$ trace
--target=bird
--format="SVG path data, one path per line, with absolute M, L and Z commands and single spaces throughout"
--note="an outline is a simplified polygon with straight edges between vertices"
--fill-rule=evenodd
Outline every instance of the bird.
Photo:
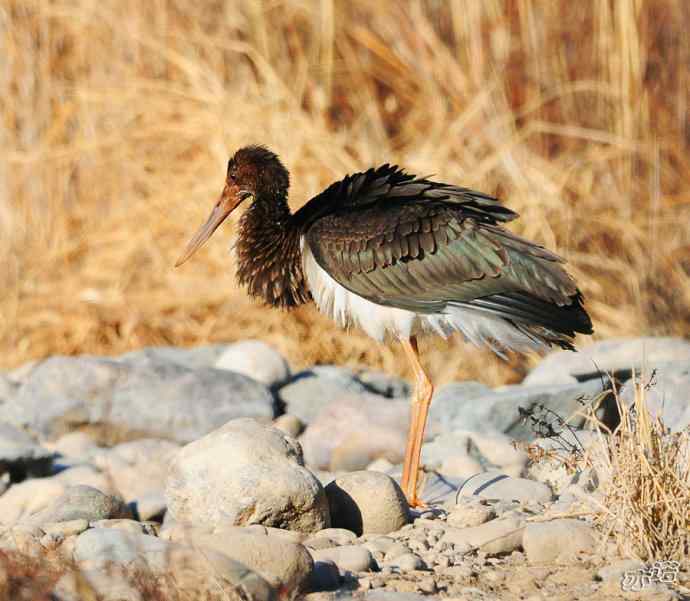
M 489 194 L 407 173 L 404 169 L 388 163 L 349 175 L 332 184 L 293 213 L 288 205 L 289 173 L 277 155 L 263 145 L 242 146 L 228 161 L 225 185 L 206 222 L 196 232 L 175 264 L 181 266 L 205 243 L 228 216 L 246 201 L 235 245 L 238 283 L 269 306 L 288 310 L 310 302 L 344 328 L 357 326 L 378 342 L 400 342 L 414 374 L 408 434 L 400 485 L 411 507 L 426 506 L 418 493 L 421 448 L 434 387 L 421 361 L 417 338 L 426 334 L 446 337 L 457 332 L 473 345 L 488 347 L 502 357 L 508 352 L 542 352 L 553 346 L 574 350 L 574 335 L 594 333 L 582 294 L 561 257 L 503 227 L 519 215 Z

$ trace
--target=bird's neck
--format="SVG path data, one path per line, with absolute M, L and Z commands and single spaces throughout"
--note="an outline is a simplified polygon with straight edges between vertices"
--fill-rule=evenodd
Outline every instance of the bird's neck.
M 240 283 L 247 286 L 250 294 L 260 298 L 269 305 L 287 308 L 296 306 L 309 300 L 310 296 L 303 273 L 300 240 L 301 230 L 294 224 L 287 200 L 287 192 L 279 192 L 272 198 L 257 197 L 241 217 L 237 246 L 238 268 L 237 273 Z

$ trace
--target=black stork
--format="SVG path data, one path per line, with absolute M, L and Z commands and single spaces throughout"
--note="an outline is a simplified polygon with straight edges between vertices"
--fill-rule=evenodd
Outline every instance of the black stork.
M 502 225 L 518 216 L 489 194 L 414 176 L 388 164 L 346 177 L 333 184 L 292 214 L 288 205 L 289 173 L 275 154 L 263 146 L 250 146 L 239 149 L 228 164 L 225 186 L 206 223 L 200 227 L 175 265 L 186 262 L 244 200 L 253 199 L 240 219 L 237 247 L 239 282 L 270 306 L 289 309 L 313 300 L 321 311 L 343 326 L 357 325 L 376 340 L 399 339 L 414 371 L 416 379 L 401 485 L 411 506 L 423 505 L 416 494 L 421 449 L 433 387 L 420 362 L 416 337 L 424 332 L 446 336 L 457 331 L 475 345 L 487 345 L 499 354 L 506 350 L 541 351 L 553 345 L 572 350 L 575 333 L 592 334 L 592 325 L 576 283 L 563 267 L 563 260 L 555 254 L 504 229 Z

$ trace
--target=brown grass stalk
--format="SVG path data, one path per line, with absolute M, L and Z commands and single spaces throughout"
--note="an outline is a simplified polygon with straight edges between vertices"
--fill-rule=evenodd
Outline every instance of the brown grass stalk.
M 335 0 L 207 2 L 180 0 L 89 2 L 82 0 L 0 0 L 0 297 L 0 368 L 57 353 L 115 354 L 148 344 L 190 345 L 257 337 L 279 346 L 295 366 L 324 362 L 376 365 L 392 371 L 405 369 L 399 350 L 373 345 L 360 333 L 345 335 L 309 307 L 287 315 L 260 307 L 236 286 L 226 240 L 235 234 L 229 226 L 188 267 L 172 270 L 174 259 L 219 192 L 228 155 L 241 144 L 261 141 L 279 152 L 293 173 L 292 203 L 295 208 L 343 173 L 384 161 L 398 162 L 411 170 L 498 194 L 523 216 L 513 229 L 566 255 L 586 295 L 599 337 L 647 334 L 687 335 L 690 330 L 690 133 L 687 120 L 690 48 L 684 25 L 690 20 L 690 5 L 682 0 L 637 0 L 621 3 L 463 1 L 341 2 Z M 518 379 L 533 359 L 487 362 L 488 355 L 454 341 L 425 343 L 424 355 L 436 380 L 470 376 L 494 384 Z
M 622 555 L 643 560 L 685 560 L 690 552 L 690 429 L 671 434 L 658 416 L 651 415 L 645 400 L 645 385 L 638 381 L 635 385 L 635 399 L 629 405 L 616 396 L 621 422 L 617 429 L 597 448 L 600 452 L 593 457 L 602 483 L 603 505 L 607 509 L 599 513 L 597 520 L 608 538 L 612 535 Z

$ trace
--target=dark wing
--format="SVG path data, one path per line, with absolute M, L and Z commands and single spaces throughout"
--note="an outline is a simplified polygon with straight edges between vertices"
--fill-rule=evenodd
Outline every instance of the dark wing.
M 318 264 L 345 288 L 376 303 L 424 313 L 441 312 L 448 304 L 468 306 L 519 324 L 541 326 L 554 334 L 553 342 L 568 345 L 558 335 L 574 336 L 575 332 L 591 333 L 591 322 L 582 305 L 582 298 L 573 280 L 564 269 L 558 256 L 503 229 L 498 222 L 516 218 L 516 214 L 499 204 L 495 198 L 463 188 L 418 179 L 388 167 L 352 176 L 331 186 L 324 194 L 308 203 L 301 218 L 311 217 L 304 230 L 307 243 Z
M 302 226 L 308 226 L 323 216 L 331 214 L 349 213 L 374 207 L 384 208 L 399 205 L 415 204 L 420 202 L 453 205 L 461 205 L 466 217 L 475 217 L 478 221 L 494 223 L 510 221 L 518 217 L 516 213 L 501 204 L 495 197 L 465 188 L 416 177 L 401 170 L 398 166 L 386 164 L 377 168 L 346 176 L 343 180 L 334 183 L 299 210 L 294 217 Z

